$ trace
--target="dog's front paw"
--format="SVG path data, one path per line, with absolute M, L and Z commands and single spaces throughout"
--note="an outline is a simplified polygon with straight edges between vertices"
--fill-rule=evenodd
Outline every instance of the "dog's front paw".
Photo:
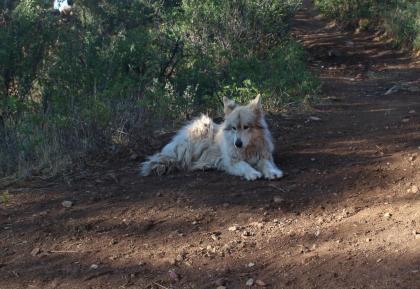
M 259 172 L 255 170 L 251 171 L 249 171 L 244 174 L 244 178 L 249 181 L 253 181 L 257 179 L 262 177 L 262 174 Z
M 273 180 L 274 179 L 282 178 L 284 175 L 283 171 L 279 169 L 275 168 L 271 168 L 264 172 L 264 177 L 267 179 Z

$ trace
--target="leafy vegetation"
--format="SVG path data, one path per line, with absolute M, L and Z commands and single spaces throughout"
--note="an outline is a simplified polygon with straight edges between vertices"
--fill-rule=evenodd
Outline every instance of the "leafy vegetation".
M 350 24 L 356 24 L 365 28 L 369 26 L 376 27 L 381 27 L 395 39 L 397 44 L 410 46 L 416 49 L 420 49 L 420 2 L 415 0 L 326 0 L 316 0 L 316 3 L 323 13 L 329 16 L 334 17 Z
M 0 19 L 0 176 L 17 172 L 21 175 L 31 174 L 33 170 L 52 173 L 74 160 L 99 147 L 130 141 L 131 134 L 165 123 L 186 119 L 199 112 L 215 113 L 220 105 L 222 96 L 226 95 L 245 101 L 261 92 L 265 97 L 267 109 L 278 112 L 287 103 L 301 103 L 313 96 L 319 84 L 306 70 L 303 49 L 288 36 L 289 20 L 300 4 L 300 0 L 234 0 L 230 1 L 208 0 L 103 0 L 99 1 L 85 0 L 74 1 L 71 15 L 59 15 L 51 10 L 51 1 L 38 0 L 4 1 Z

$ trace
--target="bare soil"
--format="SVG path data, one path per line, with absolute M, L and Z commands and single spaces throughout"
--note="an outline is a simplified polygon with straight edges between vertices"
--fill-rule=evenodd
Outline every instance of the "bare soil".
M 7 187 L 10 196 L 8 202 L 0 204 L 0 288 L 146 288 L 151 289 L 174 288 L 265 288 L 363 288 L 420 289 L 420 191 L 420 181 L 420 64 L 373 33 L 365 32 L 357 34 L 343 30 L 319 16 L 308 1 L 293 21 L 293 33 L 307 47 L 311 68 L 320 76 L 323 85 L 321 101 L 310 113 L 270 116 L 269 121 L 276 144 L 276 161 L 287 174 L 285 178 L 273 182 L 262 180 L 250 182 L 218 172 L 180 172 L 169 176 L 141 178 L 137 174 L 138 161 L 128 155 L 112 159 L 97 160 L 90 170 L 79 171 L 63 178 L 51 180 L 32 179 L 22 184 Z M 139 159 L 163 145 L 166 139 L 162 139 L 152 147 L 138 151 Z M 61 203 L 66 200 L 73 203 L 67 208 Z

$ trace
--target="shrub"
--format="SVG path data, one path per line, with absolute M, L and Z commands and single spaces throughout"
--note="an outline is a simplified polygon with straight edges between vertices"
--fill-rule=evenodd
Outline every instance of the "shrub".
M 127 143 L 133 133 L 157 126 L 164 120 L 169 123 L 189 118 L 198 112 L 218 113 L 222 95 L 228 95 L 244 101 L 258 93 L 265 94 L 267 108 L 273 111 L 281 110 L 285 103 L 300 103 L 316 93 L 318 83 L 306 69 L 304 50 L 288 36 L 288 21 L 299 5 L 300 0 L 238 0 L 228 1 L 202 0 L 166 1 L 126 0 L 76 1 L 71 15 L 63 16 L 52 13 L 49 1 L 37 0 L 8 1 L 0 16 L 0 98 L 0 175 L 18 172 L 22 175 L 30 174 L 34 171 L 56 172 L 65 164 L 82 156 L 89 151 L 115 143 Z
M 337 18 L 346 23 L 354 25 L 361 19 L 365 18 L 371 20 L 371 26 L 382 27 L 395 39 L 397 44 L 403 45 L 407 45 L 415 49 L 420 49 L 420 2 L 409 0 L 370 0 L 366 1 L 358 0 L 316 0 L 317 5 L 323 13 L 331 17 Z

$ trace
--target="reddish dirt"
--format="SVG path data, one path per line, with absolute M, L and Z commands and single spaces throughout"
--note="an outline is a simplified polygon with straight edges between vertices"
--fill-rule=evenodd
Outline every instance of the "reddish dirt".
M 420 194 L 414 185 L 420 186 L 420 92 L 416 91 L 420 80 L 420 64 L 369 33 L 354 34 L 342 30 L 318 16 L 309 3 L 295 16 L 293 33 L 309 50 L 311 67 L 319 74 L 323 84 L 323 97 L 310 113 L 268 117 L 277 147 L 276 161 L 287 173 L 285 178 L 275 182 L 263 181 L 249 182 L 218 172 L 179 173 L 167 176 L 142 178 L 136 175 L 138 162 L 126 158 L 71 175 L 50 181 L 34 181 L 8 187 L 10 197 L 7 204 L 0 204 L 0 288 L 189 288 L 208 289 L 223 285 L 227 288 L 263 288 L 261 281 L 269 288 L 347 288 L 420 289 Z M 70 209 L 62 206 L 64 199 L 74 202 Z M 399 89 L 392 93 L 384 94 L 396 84 Z M 252 287 L 245 285 L 250 278 L 255 279 Z

